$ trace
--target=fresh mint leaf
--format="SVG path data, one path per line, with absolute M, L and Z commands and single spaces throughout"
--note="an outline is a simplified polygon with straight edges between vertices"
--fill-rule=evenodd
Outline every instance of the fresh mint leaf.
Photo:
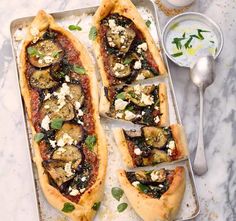
M 121 197 L 123 196 L 124 192 L 121 188 L 117 187 L 113 187 L 111 190 L 112 196 L 118 201 L 120 201 Z
M 64 205 L 63 209 L 62 210 L 63 212 L 68 213 L 72 212 L 75 208 L 76 207 L 72 204 L 68 202 L 67 201 Z
M 96 211 L 100 208 L 101 202 L 95 202 L 93 206 L 92 205 L 92 209 Z
M 53 119 L 51 123 L 51 128 L 56 129 L 60 129 L 62 127 L 63 121 L 62 119 L 58 118 L 54 119 Z
M 95 135 L 88 135 L 86 139 L 85 138 L 85 143 L 90 151 L 92 151 L 94 147 L 94 146 L 96 143 L 97 139 Z
M 89 35 L 89 39 L 91 40 L 95 40 L 97 36 L 97 30 L 95 26 L 93 26 L 90 28 Z
M 86 72 L 86 71 L 83 67 L 76 65 L 73 66 L 73 71 L 79 74 L 85 74 Z
M 44 134 L 42 133 L 36 133 L 34 137 L 34 141 L 37 142 L 41 141 L 44 137 Z
M 126 203 L 122 203 L 117 206 L 117 211 L 121 213 L 122 212 L 128 207 L 128 204 Z
M 116 95 L 117 100 L 118 99 L 122 99 L 123 101 L 126 97 L 126 93 L 124 92 L 122 92 Z
M 76 30 L 81 31 L 82 29 L 80 26 L 76 25 L 70 25 L 69 24 L 68 29 L 72 31 Z
M 150 27 L 151 23 L 150 19 L 149 21 L 148 19 L 145 23 L 148 28 Z

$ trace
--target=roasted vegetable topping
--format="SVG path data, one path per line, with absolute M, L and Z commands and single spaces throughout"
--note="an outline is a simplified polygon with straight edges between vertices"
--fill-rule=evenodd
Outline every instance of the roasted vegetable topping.
M 166 144 L 167 140 L 167 138 L 164 133 L 162 129 L 163 128 L 153 127 L 143 127 L 142 130 L 147 144 L 153 147 L 160 148 L 161 148 Z
M 30 63 L 34 66 L 40 68 L 47 67 L 54 63 L 55 63 L 61 60 L 64 53 L 63 52 L 63 51 L 59 45 L 53 42 L 53 40 L 46 39 L 48 40 L 43 40 L 39 41 L 32 45 L 31 45 L 27 48 L 28 58 Z
M 51 76 L 50 73 L 50 69 L 44 69 L 40 70 L 35 70 L 30 77 L 30 83 L 32 87 L 42 89 L 48 89 L 54 87 L 59 83 L 55 81 L 54 81 Z
M 161 170 L 144 171 L 130 172 L 126 172 L 127 177 L 131 184 L 141 192 L 142 192 L 154 198 L 160 198 L 168 189 L 171 183 L 170 180 L 172 179 L 167 179 L 167 176 L 173 176 L 172 171 L 163 169 L 159 169 Z

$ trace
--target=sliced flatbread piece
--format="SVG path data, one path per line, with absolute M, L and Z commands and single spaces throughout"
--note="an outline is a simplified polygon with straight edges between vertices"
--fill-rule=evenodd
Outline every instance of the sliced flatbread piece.
M 128 172 L 121 170 L 118 172 L 118 176 L 120 184 L 128 200 L 133 208 L 140 217 L 145 221 L 170 221 L 174 220 L 179 210 L 184 195 L 186 183 L 185 171 L 183 167 L 177 167 L 173 170 L 168 170 L 164 169 L 149 171 L 144 171 Z
M 168 127 L 163 127 L 145 126 L 138 130 L 125 130 L 121 128 L 114 128 L 113 133 L 117 145 L 122 155 L 123 160 L 127 167 L 131 168 L 143 166 L 149 166 L 166 162 L 171 162 L 179 160 L 185 158 L 188 154 L 186 138 L 184 130 L 182 125 L 177 124 L 173 124 Z
M 134 5 L 130 0 L 102 0 L 100 5 L 93 18 L 93 24 L 97 34 L 93 44 L 104 86 L 106 87 L 123 83 L 127 84 L 132 82 L 166 74 L 166 68 L 160 55 L 160 51 L 156 46 L 147 26 Z
M 129 85 L 125 85 L 107 88 L 102 88 L 100 100 L 99 111 L 101 115 L 106 116 L 117 119 L 129 121 L 140 124 L 149 125 L 167 126 L 169 123 L 169 113 L 168 106 L 167 89 L 165 83 L 161 83 L 158 85 Z

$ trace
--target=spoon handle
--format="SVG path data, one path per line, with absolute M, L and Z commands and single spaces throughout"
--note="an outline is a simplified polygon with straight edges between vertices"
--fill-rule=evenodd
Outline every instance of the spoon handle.
M 196 153 L 193 165 L 193 169 L 195 173 L 196 174 L 200 176 L 206 173 L 208 169 L 206 160 L 205 155 L 204 147 L 203 134 L 203 96 L 204 92 L 202 87 L 199 87 L 200 101 L 200 117 L 199 128 L 198 141 Z

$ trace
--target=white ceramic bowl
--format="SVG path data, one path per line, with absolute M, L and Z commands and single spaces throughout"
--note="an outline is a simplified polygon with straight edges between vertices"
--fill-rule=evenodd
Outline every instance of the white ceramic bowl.
M 171 5 L 179 7 L 183 7 L 189 5 L 195 1 L 196 0 L 167 0 Z
M 204 15 L 200 13 L 194 12 L 187 12 L 178 15 L 169 20 L 167 24 L 165 26 L 162 33 L 162 43 L 165 54 L 169 57 L 170 61 L 171 60 L 178 65 L 181 66 L 185 67 L 189 67 L 190 65 L 188 66 L 184 65 L 181 63 L 179 63 L 177 59 L 176 59 L 168 52 L 167 47 L 167 37 L 170 30 L 171 32 L 171 27 L 173 27 L 173 25 L 177 23 L 181 23 L 182 21 L 191 20 L 195 20 L 203 23 L 210 27 L 211 29 L 215 34 L 217 38 L 218 42 L 217 52 L 214 57 L 215 59 L 218 57 L 222 50 L 223 46 L 223 35 L 221 30 L 219 26 L 211 19 Z

